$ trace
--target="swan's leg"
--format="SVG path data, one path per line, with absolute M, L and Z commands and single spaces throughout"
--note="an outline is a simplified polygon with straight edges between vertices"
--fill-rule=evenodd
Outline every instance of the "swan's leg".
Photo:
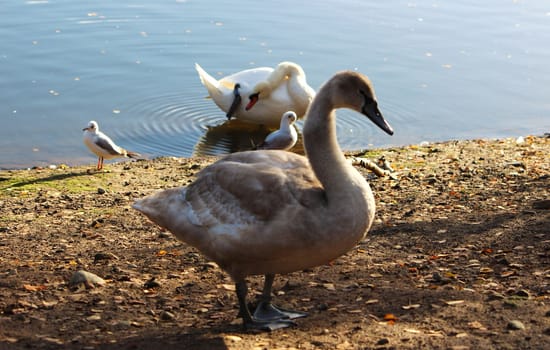
M 287 310 L 280 308 L 276 306 L 271 303 L 272 298 L 271 294 L 273 281 L 274 281 L 274 274 L 266 274 L 265 277 L 264 287 L 262 293 L 261 300 L 256 309 L 254 313 L 254 318 L 257 320 L 261 320 L 265 321 L 272 320 L 285 320 L 306 317 L 307 313 L 296 311 Z
M 226 114 L 227 119 L 230 120 L 235 112 L 237 110 L 241 103 L 242 98 L 238 90 L 240 88 L 240 84 L 236 83 L 234 87 L 234 92 L 233 90 L 234 97 L 233 101 L 229 109 Z
M 236 282 L 236 292 L 239 303 L 240 316 L 242 317 L 244 325 L 246 329 L 255 329 L 267 331 L 270 331 L 295 325 L 295 323 L 290 320 L 286 319 L 287 320 L 282 319 L 266 320 L 257 319 L 252 316 L 248 308 L 246 300 L 248 289 L 245 279 Z

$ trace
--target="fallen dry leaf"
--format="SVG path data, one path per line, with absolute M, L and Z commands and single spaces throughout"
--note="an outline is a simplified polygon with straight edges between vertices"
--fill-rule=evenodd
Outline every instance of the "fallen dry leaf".
M 38 291 L 39 291 L 47 289 L 47 286 L 43 285 L 36 285 L 24 284 L 23 287 L 25 290 L 33 292 Z
M 159 250 L 161 251 L 158 251 L 156 255 L 159 257 L 164 256 L 167 254 L 167 251 L 163 250 Z

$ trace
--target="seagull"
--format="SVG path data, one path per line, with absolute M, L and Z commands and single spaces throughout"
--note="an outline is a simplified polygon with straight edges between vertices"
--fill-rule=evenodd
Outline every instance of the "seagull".
M 99 130 L 98 123 L 93 120 L 89 122 L 88 126 L 82 129 L 84 131 L 83 138 L 84 143 L 90 151 L 99 157 L 98 159 L 97 170 L 101 170 L 103 167 L 103 163 L 104 159 L 110 159 L 122 157 L 136 158 L 140 157 L 140 154 L 126 150 L 120 147 L 113 142 L 110 137 L 109 137 Z
M 278 130 L 274 131 L 267 136 L 263 142 L 258 145 L 257 149 L 271 149 L 288 150 L 292 148 L 297 142 L 298 136 L 296 129 L 293 124 L 297 119 L 297 115 L 293 111 L 289 111 L 284 113 L 281 119 L 280 126 Z

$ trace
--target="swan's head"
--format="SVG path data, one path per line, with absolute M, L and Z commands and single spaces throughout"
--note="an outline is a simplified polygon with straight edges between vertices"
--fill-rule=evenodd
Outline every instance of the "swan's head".
M 377 126 L 390 135 L 393 135 L 393 128 L 387 123 L 379 109 L 373 86 L 368 77 L 359 73 L 350 71 L 337 73 L 326 85 L 332 93 L 330 95 L 331 102 L 335 108 L 343 107 L 355 110 L 365 115 Z
M 87 124 L 89 125 L 81 130 L 85 131 L 96 132 L 98 131 L 98 126 L 97 122 L 92 120 Z
M 262 81 L 255 85 L 254 89 L 253 87 L 253 91 L 249 96 L 249 101 L 245 108 L 245 110 L 249 110 L 258 102 L 260 98 L 267 98 L 271 95 L 272 89 L 272 88 L 271 84 L 267 81 Z

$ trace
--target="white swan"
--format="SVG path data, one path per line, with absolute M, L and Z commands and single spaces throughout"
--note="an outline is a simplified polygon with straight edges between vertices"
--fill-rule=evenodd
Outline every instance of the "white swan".
M 296 143 L 298 139 L 298 134 L 294 124 L 297 119 L 296 114 L 292 111 L 287 111 L 281 118 L 280 125 L 279 129 L 272 132 L 268 135 L 263 142 L 258 145 L 257 149 L 265 149 L 263 150 L 271 149 L 288 150 L 292 148 Z
M 337 142 L 334 109 L 345 107 L 361 112 L 390 135 L 394 133 L 379 111 L 372 86 L 367 77 L 355 72 L 343 72 L 337 74 L 322 86 L 309 109 L 303 132 L 304 141 L 307 158 L 293 153 L 278 150 L 252 151 L 231 154 L 202 170 L 192 184 L 186 187 L 164 190 L 136 202 L 133 207 L 142 212 L 153 221 L 172 232 L 181 240 L 195 247 L 225 270 L 235 281 L 241 316 L 246 327 L 271 330 L 293 325 L 292 319 L 306 315 L 302 313 L 281 310 L 271 304 L 271 290 L 274 276 L 325 264 L 347 252 L 363 238 L 373 222 L 375 207 L 374 197 L 364 177 L 347 162 Z M 261 302 L 254 313 L 250 313 L 247 304 L 247 286 L 245 278 L 250 275 L 265 275 L 265 283 Z
M 98 156 L 97 170 L 102 170 L 104 159 L 109 159 L 125 157 L 134 158 L 140 157 L 140 154 L 123 149 L 114 143 L 109 137 L 99 130 L 98 123 L 93 120 L 89 122 L 88 126 L 82 129 L 84 131 L 83 138 L 84 143 L 92 153 Z
M 305 73 L 298 64 L 290 62 L 280 62 L 275 69 L 264 67 L 249 69 L 230 75 L 218 80 L 210 75 L 196 63 L 195 67 L 199 75 L 201 82 L 207 89 L 210 96 L 219 108 L 225 112 L 228 119 L 232 117 L 245 121 L 274 127 L 279 125 L 281 115 L 287 111 L 291 110 L 295 112 L 299 118 L 303 117 L 310 103 L 315 95 L 315 91 L 307 84 Z M 247 99 L 252 95 L 250 101 Z

